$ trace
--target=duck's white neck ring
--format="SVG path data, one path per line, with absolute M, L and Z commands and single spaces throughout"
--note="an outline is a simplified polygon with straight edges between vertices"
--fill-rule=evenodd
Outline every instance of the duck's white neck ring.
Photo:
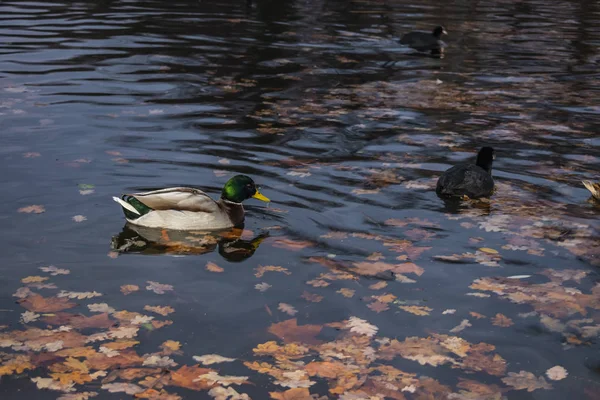
M 242 206 L 242 203 L 235 202 L 222 198 L 223 202 L 234 205 Z

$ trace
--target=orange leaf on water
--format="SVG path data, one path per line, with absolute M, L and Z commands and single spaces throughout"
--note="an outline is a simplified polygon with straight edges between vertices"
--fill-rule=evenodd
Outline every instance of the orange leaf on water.
M 287 343 L 298 342 L 308 344 L 318 344 L 322 342 L 315 338 L 321 331 L 322 326 L 318 325 L 297 325 L 297 319 L 293 318 L 279 323 L 273 324 L 269 327 L 268 331 L 272 334 L 278 337 Z
M 69 302 L 67 298 L 50 297 L 46 298 L 36 293 L 33 293 L 27 297 L 23 299 L 18 301 L 20 305 L 29 310 L 30 311 L 48 313 L 59 311 L 66 309 L 73 308 L 77 304 Z
M 213 272 L 219 273 L 224 272 L 224 268 L 220 267 L 216 264 L 212 262 L 208 262 L 206 265 L 206 270 Z

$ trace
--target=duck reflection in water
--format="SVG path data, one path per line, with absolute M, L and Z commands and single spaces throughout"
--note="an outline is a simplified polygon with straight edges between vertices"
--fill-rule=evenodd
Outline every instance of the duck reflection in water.
M 239 262 L 249 258 L 254 254 L 263 240 L 268 237 L 269 233 L 265 232 L 255 236 L 249 231 L 239 228 L 234 228 L 227 230 L 214 232 L 200 231 L 183 231 L 149 228 L 126 224 L 123 228 L 122 232 L 112 238 L 111 243 L 111 248 L 118 253 L 133 253 L 151 255 L 169 254 L 174 255 L 198 255 L 213 252 L 216 248 L 222 257 L 231 262 Z

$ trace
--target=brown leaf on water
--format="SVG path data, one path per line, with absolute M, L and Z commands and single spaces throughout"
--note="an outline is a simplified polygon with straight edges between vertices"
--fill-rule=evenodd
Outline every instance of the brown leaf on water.
M 385 281 L 380 281 L 378 282 L 373 284 L 369 286 L 369 289 L 375 290 L 379 290 L 384 288 L 387 287 L 388 283 Z
M 225 271 L 224 268 L 220 267 L 216 264 L 212 262 L 208 262 L 206 265 L 206 270 L 210 271 L 211 272 L 220 273 Z
M 434 309 L 424 306 L 399 306 L 399 308 L 405 311 L 419 316 L 423 316 L 430 315 L 430 312 Z
M 112 393 L 125 393 L 129 395 L 134 395 L 143 392 L 144 390 L 143 388 L 137 385 L 129 383 L 108 383 L 102 385 L 101 389 L 107 390 Z
M 477 319 L 479 319 L 488 318 L 485 315 L 475 312 L 469 312 L 470 315 Z
M 67 298 L 63 298 L 51 297 L 46 298 L 36 293 L 32 293 L 31 295 L 23 299 L 18 301 L 20 305 L 30 311 L 45 313 L 55 312 L 75 307 L 77 305 L 74 303 L 70 303 Z
M 122 285 L 120 288 L 121 292 L 125 295 L 128 295 L 139 290 L 140 289 L 139 286 L 135 285 Z
M 394 301 L 397 297 L 396 296 L 392 294 L 387 293 L 382 295 L 377 295 L 371 296 L 371 298 L 377 301 L 384 303 L 390 303 Z
M 92 347 L 86 346 L 88 347 L 80 347 L 68 348 L 57 351 L 55 354 L 60 357 L 73 357 L 77 358 L 82 357 L 88 358 L 93 356 L 98 352 Z
M 355 290 L 346 288 L 342 288 L 335 293 L 341 293 L 344 297 L 351 298 L 354 296 L 355 292 Z
M 370 309 L 378 313 L 389 310 L 389 308 L 388 304 L 379 301 L 375 301 L 375 302 L 370 303 L 366 306 Z
M 110 357 L 102 353 L 98 353 L 87 359 L 86 363 L 90 369 L 99 370 L 107 370 L 117 368 L 123 368 L 136 366 L 140 366 L 145 360 L 137 354 L 134 350 L 127 349 L 117 351 L 120 354 Z
M 378 261 L 386 258 L 379 252 L 374 252 L 367 257 L 366 260 L 371 261 Z
M 273 324 L 268 328 L 268 332 L 280 338 L 286 343 L 298 342 L 308 344 L 318 344 L 322 342 L 315 337 L 321 332 L 322 326 L 318 325 L 297 325 L 297 319 L 293 318 L 279 323 Z
M 289 275 L 292 273 L 287 270 L 289 269 L 279 266 L 260 266 L 257 268 L 255 268 L 256 273 L 255 274 L 256 277 L 259 278 L 263 276 L 265 272 L 270 272 L 268 271 L 277 272 L 281 272 L 287 275 Z
M 421 276 L 424 272 L 423 268 L 420 267 L 413 263 L 393 264 L 382 262 L 356 262 L 351 269 L 359 275 L 370 276 L 375 276 L 386 271 L 391 271 L 398 274 L 411 273 Z
M 325 378 L 333 379 L 341 375 L 347 374 L 349 367 L 343 363 L 334 361 L 316 362 L 312 361 L 303 368 L 308 374 L 310 376 L 317 376 Z
M 426 338 L 414 337 L 406 338 L 402 343 L 394 339 L 380 347 L 379 358 L 390 360 L 397 355 L 410 360 L 416 361 L 423 365 L 437 366 L 446 364 L 469 371 L 483 371 L 491 375 L 500 376 L 504 375 L 506 367 L 506 361 L 497 354 L 487 354 L 493 351 L 495 347 L 486 343 L 472 344 L 460 337 L 436 334 Z
M 526 371 L 520 371 L 519 373 L 509 372 L 507 377 L 501 378 L 503 382 L 517 390 L 525 390 L 525 389 L 529 392 L 539 389 L 545 389 L 547 390 L 552 389 L 552 385 L 549 384 L 542 376 L 538 377 L 531 373 Z
M 301 297 L 307 301 L 317 303 L 322 301 L 324 297 L 317 294 L 314 294 L 307 291 L 303 291 L 303 293 Z
M 170 314 L 175 312 L 175 311 L 172 307 L 168 306 L 152 306 L 146 305 L 145 307 L 144 305 L 144 310 L 156 313 L 163 316 L 166 316 Z
M 95 397 L 99 394 L 96 392 L 78 392 L 80 393 L 76 393 L 64 394 L 57 398 L 57 400 L 87 400 L 91 398 Z
M 154 400 L 180 400 L 183 398 L 178 395 L 169 393 L 162 389 L 158 391 L 152 388 L 150 388 L 134 395 L 135 398 L 149 399 Z
M 279 400 L 315 400 L 310 394 L 309 389 L 305 388 L 293 388 L 283 392 L 269 392 L 272 399 Z
M 178 341 L 167 340 L 160 345 L 161 349 L 166 353 L 175 353 L 179 351 L 181 347 L 181 343 Z
M 173 321 L 169 320 L 160 321 L 158 320 L 152 320 L 151 323 L 154 329 L 159 329 L 165 326 L 168 326 L 173 324 Z
M 294 251 L 297 251 L 305 248 L 314 246 L 314 243 L 309 241 L 297 241 L 289 239 L 284 238 L 282 239 L 275 239 L 272 245 L 274 247 L 281 248 Z
M 44 206 L 40 205 L 30 205 L 32 206 L 28 206 L 17 209 L 19 213 L 33 213 L 38 214 L 46 212 Z
M 49 279 L 48 277 L 36 276 L 29 276 L 22 279 L 21 280 L 22 283 L 27 283 L 25 284 L 34 283 L 38 283 L 43 282 Z
M 76 389 L 73 389 L 74 383 L 67 384 L 63 384 L 50 378 L 33 377 L 35 378 L 31 378 L 31 381 L 35 383 L 39 389 L 45 389 L 61 391 L 66 392 L 71 392 Z
M 330 283 L 324 280 L 320 279 L 313 279 L 315 280 L 310 280 L 306 282 L 308 284 L 314 287 L 326 287 L 330 285 Z
M 114 325 L 117 322 L 110 319 L 107 313 L 97 314 L 89 317 L 85 316 L 59 312 L 55 314 L 49 315 L 42 318 L 43 321 L 51 325 L 69 325 L 76 329 L 97 328 L 108 328 Z
M 140 343 L 139 341 L 135 340 L 118 340 L 114 342 L 103 343 L 102 346 L 112 350 L 121 350 L 136 346 L 136 345 Z
M 477 381 L 464 379 L 459 377 L 459 382 L 457 385 L 458 388 L 465 389 L 458 392 L 459 397 L 455 398 L 462 400 L 504 400 L 503 392 L 507 389 L 494 385 L 488 385 Z
M 0 365 L 0 377 L 5 375 L 20 374 L 27 370 L 31 370 L 35 368 L 31 361 L 30 357 L 26 355 L 16 354 L 18 355 L 10 355 L 11 358 L 1 364 Z
M 207 374 L 214 370 L 197 366 L 188 366 L 184 365 L 177 370 L 171 372 L 170 379 L 171 377 L 170 383 L 173 385 L 197 391 L 209 389 L 216 385 L 214 383 L 209 383 L 205 380 L 195 380 L 201 375 Z
M 492 320 L 492 324 L 496 326 L 503 327 L 509 327 L 513 325 L 514 325 L 513 320 L 500 313 L 498 313 Z
M 166 291 L 173 291 L 173 286 L 171 285 L 158 283 L 158 282 L 151 281 L 147 281 L 148 285 L 145 290 L 152 291 L 157 294 L 165 294 Z

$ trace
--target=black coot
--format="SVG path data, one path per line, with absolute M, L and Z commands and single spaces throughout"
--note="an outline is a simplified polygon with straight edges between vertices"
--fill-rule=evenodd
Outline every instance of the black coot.
M 493 192 L 494 186 L 494 181 L 491 174 L 492 170 L 492 165 L 495 155 L 493 148 L 489 147 L 483 147 L 479 152 L 475 164 L 470 164 L 466 163 L 457 165 L 445 171 L 438 180 L 436 189 L 436 193 L 441 196 L 461 196 L 465 195 L 471 198 L 475 198 L 488 196 Z
M 448 34 L 443 26 L 437 26 L 432 33 L 424 32 L 411 32 L 403 35 L 399 42 L 402 44 L 407 45 L 419 51 L 429 51 L 438 52 L 442 50 L 445 44 L 441 39 L 441 35 Z

